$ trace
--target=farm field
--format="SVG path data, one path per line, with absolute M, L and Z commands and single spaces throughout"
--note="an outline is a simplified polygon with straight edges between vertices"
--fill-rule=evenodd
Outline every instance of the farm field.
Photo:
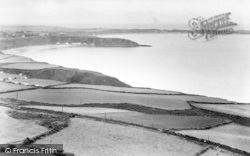
M 199 138 L 205 139 L 209 139 L 211 141 L 216 142 L 233 147 L 234 148 L 240 149 L 245 151 L 250 152 L 249 146 L 250 144 L 250 127 L 234 124 L 228 124 L 230 125 L 226 125 L 214 128 L 207 130 L 190 130 L 178 131 L 179 133 L 192 136 Z
M 174 110 L 175 109 L 187 109 L 191 107 L 184 101 L 176 99 L 172 99 L 167 96 L 159 95 L 151 95 L 119 93 L 107 92 L 89 89 L 38 89 L 40 90 L 25 91 L 19 92 L 19 100 L 29 101 L 33 101 L 45 103 L 58 104 L 67 104 L 71 105 L 72 104 L 97 103 L 131 103 L 151 107 Z M 16 94 L 8 93 L 6 94 L 0 94 L 0 98 L 14 98 Z
M 70 152 L 75 154 L 76 156 L 83 155 L 94 156 L 92 155 L 113 156 L 127 155 L 146 156 L 153 155 L 158 156 L 162 155 L 181 156 L 194 155 L 203 149 L 204 147 L 174 136 L 168 135 L 130 126 L 118 125 L 107 123 L 84 119 L 76 118 L 72 118 L 70 124 L 70 126 L 55 134 L 48 136 L 37 141 L 34 143 L 41 144 L 63 144 L 65 152 Z
M 32 137 L 40 134 L 47 131 L 47 129 L 43 127 L 36 124 L 36 121 L 32 120 L 20 120 L 9 117 L 6 113 L 6 111 L 10 110 L 10 108 L 2 106 L 0 106 L 0 139 L 0 144 L 11 143 L 9 142 L 14 142 L 26 139 L 28 137 Z
M 230 121 L 223 119 L 214 117 L 198 116 L 191 116 L 171 115 L 154 115 L 138 113 L 137 115 L 133 113 L 126 113 L 122 114 L 116 113 L 109 113 L 111 114 L 95 114 L 95 116 L 104 117 L 104 115 L 107 119 L 111 119 L 115 120 L 122 121 L 129 123 L 137 124 L 149 127 L 153 127 L 155 128 L 168 130 L 173 129 L 185 129 L 204 128 L 218 125 Z
M 19 99 L 26 101 L 33 101 L 45 103 L 58 104 L 76 104 L 97 103 L 101 103 L 99 104 L 106 103 L 129 103 L 136 104 L 149 107 L 164 109 L 169 110 L 178 110 L 189 109 L 190 107 L 186 101 L 187 100 L 213 101 L 215 99 L 204 97 L 199 96 L 177 95 L 161 95 L 139 94 L 123 93 L 111 92 L 101 91 L 89 89 L 39 89 L 37 90 L 27 91 L 23 91 L 19 93 Z M 4 94 L 0 95 L 0 98 L 14 98 L 16 94 L 12 93 L 7 93 L 9 94 Z
M 27 62 L 34 62 L 30 59 L 25 57 L 13 56 L 13 57 L 2 59 L 1 58 L 0 63 L 12 63 Z
M 111 119 L 119 121 L 123 121 L 129 123 L 137 124 L 149 127 L 152 127 L 160 129 L 176 129 L 197 128 L 202 128 L 209 127 L 224 123 L 228 121 L 228 120 L 223 119 L 214 117 L 198 116 L 191 116 L 169 115 L 152 115 L 129 111 L 117 109 L 105 108 L 81 107 L 69 107 L 47 106 L 23 106 L 21 107 L 33 108 L 49 110 L 58 111 L 62 112 L 61 111 L 69 113 L 74 113 L 82 115 L 87 115 L 104 118 Z
M 245 117 L 250 118 L 250 104 L 226 104 L 221 105 L 215 104 L 217 105 L 213 104 L 191 104 L 194 106 L 199 108 L 208 110 L 212 111 L 219 112 L 227 114 L 235 115 Z
M 214 149 L 210 149 L 208 150 L 204 153 L 199 156 L 240 156 L 238 154 L 232 153 L 231 152 L 219 149 L 215 150 Z
M 19 97 L 20 100 L 31 101 L 35 101 L 44 103 L 61 104 L 73 104 L 96 103 L 131 103 L 151 107 L 174 110 L 177 109 L 187 109 L 191 107 L 184 100 L 172 98 L 171 96 L 161 95 L 154 95 L 132 94 L 116 93 L 100 91 L 95 90 L 83 89 L 47 89 L 45 90 L 40 90 L 26 91 L 20 92 Z M 10 93 L 8 94 L 0 95 L 0 97 L 5 98 L 12 98 L 16 95 Z
M 23 89 L 33 88 L 34 87 L 19 85 L 13 84 L 4 82 L 0 82 L 0 93 L 2 92 L 13 91 Z M 0 97 L 2 95 L 4 94 L 0 94 Z
M 193 95 L 183 94 L 180 92 L 175 92 L 162 90 L 152 89 L 147 89 L 131 88 L 119 87 L 107 86 L 97 85 L 79 84 L 65 84 L 67 85 L 63 85 L 52 87 L 54 88 L 58 88 L 58 89 L 62 88 L 71 89 L 69 88 L 76 89 L 74 88 L 85 89 L 94 89 L 104 91 L 113 92 L 111 91 L 118 92 L 131 94 L 136 93 L 142 93 L 151 94 L 149 93 L 158 94 L 172 94 L 170 95 L 165 95 L 170 99 L 178 99 L 188 101 L 194 101 L 218 103 L 231 103 L 231 102 L 225 99 L 210 97 L 202 96 L 196 95 L 198 96 Z M 178 95 L 181 93 L 183 95 Z M 178 94 L 176 95 L 174 94 Z
M 136 93 L 146 93 L 163 94 L 184 94 L 180 92 L 169 91 L 154 89 L 149 89 L 137 88 L 133 88 L 117 87 L 111 86 L 95 85 L 82 84 L 78 84 L 70 83 L 72 84 L 68 84 L 59 86 L 55 86 L 54 88 L 88 88 L 100 90 L 111 91 L 123 92 Z
M 38 84 L 38 85 L 43 87 L 53 85 L 57 85 L 65 83 L 63 82 L 51 80 L 41 79 L 17 79 L 15 80 L 14 81 L 22 83 L 34 84 Z
M 3 68 L 18 69 L 22 69 L 33 70 L 37 70 L 47 68 L 51 68 L 58 67 L 58 66 L 45 63 L 42 63 L 33 62 L 29 63 L 25 63 L 11 64 L 0 67 Z
M 130 111 L 118 109 L 106 108 L 101 108 L 85 107 L 66 107 L 50 106 L 23 106 L 21 107 L 32 108 L 47 110 L 51 110 L 56 111 L 62 112 L 61 111 L 69 113 L 74 113 L 82 115 L 96 114 L 109 113 L 119 113 L 130 112 Z

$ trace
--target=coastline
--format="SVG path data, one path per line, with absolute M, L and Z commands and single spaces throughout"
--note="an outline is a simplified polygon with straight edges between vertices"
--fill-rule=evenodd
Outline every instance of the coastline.
M 17 62 L 15 63 L 0 64 L 0 68 L 4 73 L 17 74 L 21 73 L 29 78 L 33 78 L 53 80 L 61 81 L 70 83 L 78 83 L 81 78 L 88 77 L 84 80 L 79 83 L 94 85 L 107 86 L 112 86 L 120 88 L 134 88 L 114 78 L 101 73 L 90 71 L 86 71 L 58 66 L 59 67 L 44 68 L 42 67 L 38 69 L 34 70 L 28 69 L 17 69 L 20 64 L 25 64 L 25 62 Z M 245 150 L 236 149 L 229 146 L 207 140 L 197 138 L 185 135 L 179 134 L 172 130 L 157 129 L 153 127 L 149 126 L 146 127 L 141 124 L 133 124 L 110 119 L 97 118 L 89 116 L 81 116 L 87 119 L 89 118 L 103 122 L 111 122 L 117 125 L 117 124 L 132 125 L 137 127 L 141 127 L 147 129 L 152 129 L 156 131 L 169 134 L 175 136 L 179 138 L 184 138 L 188 141 L 197 144 L 208 145 L 212 147 L 218 146 L 222 149 L 244 155 Z M 106 90 L 97 89 L 89 88 L 77 88 L 80 90 L 85 90 L 88 92 L 93 92 L 98 91 L 99 93 L 103 92 L 111 94 L 120 94 L 118 95 L 125 94 L 142 96 L 157 96 L 158 99 L 161 96 L 176 96 L 177 101 L 180 102 L 179 100 L 183 98 L 185 102 L 190 102 L 184 98 L 189 97 L 200 98 L 205 96 L 203 96 L 184 94 L 164 94 L 140 93 L 136 93 L 111 90 L 106 89 Z M 173 110 L 164 111 L 160 109 L 158 109 L 153 105 L 149 107 L 145 107 L 147 112 L 150 114 L 155 113 L 166 113 L 174 115 L 179 115 L 184 117 L 184 115 L 212 116 L 215 114 L 212 112 L 196 109 L 189 110 L 191 109 L 177 111 Z M 15 54 L 15 57 L 20 58 L 28 58 L 23 56 L 18 56 L 18 52 L 24 52 L 23 50 L 27 47 L 33 50 L 44 51 L 42 50 L 54 49 L 78 47 L 74 45 L 68 45 L 66 44 L 60 45 L 55 44 L 53 45 L 29 46 L 17 48 L 13 48 L 7 49 L 2 52 L 7 53 Z M 122 103 L 118 105 L 107 103 L 84 103 L 81 98 L 79 102 L 84 104 L 78 106 L 104 107 L 116 108 L 121 109 L 121 108 L 130 110 L 131 111 L 135 111 L 142 108 L 142 104 L 135 105 L 131 105 L 128 103 Z M 60 132 L 66 127 L 62 127 L 56 130 L 52 129 L 52 130 L 37 136 L 34 140 L 39 139 L 48 135 Z M 45 90 L 46 92 L 50 89 L 56 92 L 58 91 L 52 86 L 48 87 L 34 86 L 34 90 Z M 68 95 L 71 90 L 76 90 L 76 88 L 66 88 L 68 87 L 60 89 L 68 91 L 67 94 L 62 94 L 69 97 Z M 33 61 L 32 59 L 32 64 L 45 64 L 49 65 L 48 63 Z M 222 102 L 218 103 L 214 102 L 215 104 L 226 104 L 224 103 L 232 104 L 232 102 L 225 100 L 225 103 Z M 16 64 L 15 68 L 3 68 L 9 65 Z M 74 118 L 76 114 L 65 114 L 64 115 Z M 24 95 L 21 93 L 28 91 L 26 90 L 20 91 L 20 100 Z M 13 105 L 14 103 L 13 98 L 10 104 Z M 54 105 L 48 102 L 47 102 L 46 105 Z M 210 100 L 205 103 L 213 103 Z M 57 105 L 60 106 L 69 106 L 66 104 L 64 105 Z M 56 75 L 60 75 L 60 78 L 56 77 Z M 214 98 L 208 97 L 206 99 L 212 99 Z M 213 100 L 222 100 L 218 98 Z M 36 103 L 36 100 L 30 103 Z M 43 76 L 47 74 L 51 76 Z M 53 113 L 51 110 L 47 112 Z M 44 106 L 46 104 L 40 103 Z M 220 114 L 217 115 L 221 118 Z M 1 55 L 7 55 L 6 53 Z M 207 128 L 212 129 L 213 127 Z M 90 81 L 94 79 L 95 81 Z M 92 97 L 95 99 L 96 97 Z M 167 102 L 171 102 L 171 100 Z

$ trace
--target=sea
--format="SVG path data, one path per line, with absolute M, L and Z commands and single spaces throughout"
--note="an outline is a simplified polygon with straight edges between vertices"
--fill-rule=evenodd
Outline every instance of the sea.
M 224 98 L 230 100 L 239 102 L 250 103 L 250 52 L 249 48 L 250 42 L 250 35 L 221 35 L 209 41 L 202 38 L 196 40 L 192 40 L 188 38 L 187 34 L 119 34 L 115 35 L 103 35 L 98 37 L 117 38 L 122 38 L 131 40 L 141 44 L 151 45 L 151 47 L 136 47 L 132 48 L 108 47 L 97 47 L 51 48 L 35 50 L 29 47 L 25 50 L 16 52 L 16 54 L 28 57 L 38 61 L 59 65 L 66 67 L 97 71 L 107 75 L 115 77 L 124 82 L 135 87 L 145 87 L 176 91 L 180 91 L 186 93 L 210 96 Z

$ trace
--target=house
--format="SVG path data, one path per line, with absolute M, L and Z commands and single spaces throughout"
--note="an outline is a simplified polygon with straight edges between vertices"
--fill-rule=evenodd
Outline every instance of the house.
M 66 34 L 62 32 L 60 32 L 59 35 L 61 36 L 65 36 Z
M 32 31 L 25 31 L 24 34 L 26 36 L 34 36 L 34 35 Z
M 20 84 L 28 86 L 29 84 L 30 83 L 26 83 L 24 82 Z
M 49 33 L 40 33 L 39 36 L 49 36 Z
M 14 80 L 14 78 L 13 77 L 9 77 L 8 80 Z
M 32 86 L 39 87 L 41 86 L 39 84 L 35 84 Z

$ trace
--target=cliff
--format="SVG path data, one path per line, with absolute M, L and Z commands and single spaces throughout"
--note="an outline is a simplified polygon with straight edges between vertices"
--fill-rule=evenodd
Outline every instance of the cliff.
M 75 69 L 70 68 L 58 67 L 56 68 L 51 68 L 36 70 L 28 70 L 8 68 L 0 68 L 0 69 L 6 73 L 17 74 L 21 73 L 28 76 L 30 78 L 46 79 L 72 83 L 90 84 L 97 85 L 117 86 L 119 87 L 132 87 L 122 82 L 116 78 L 105 75 L 104 74 L 92 71 Z

